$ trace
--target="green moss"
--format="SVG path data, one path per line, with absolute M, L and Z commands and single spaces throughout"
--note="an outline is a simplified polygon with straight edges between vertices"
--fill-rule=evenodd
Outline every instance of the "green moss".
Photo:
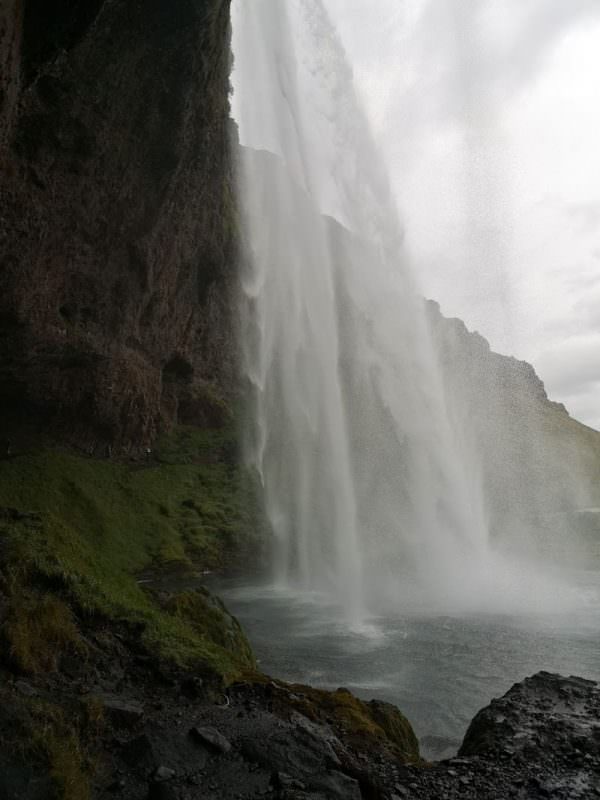
M 401 753 L 406 760 L 419 760 L 419 743 L 410 723 L 406 717 L 394 706 L 388 703 L 373 700 L 366 704 L 370 717 L 384 733 L 386 737 Z
M 105 715 L 105 707 L 101 700 L 94 696 L 88 696 L 82 701 L 83 715 L 83 721 L 88 733 L 96 734 L 102 731 L 106 722 Z
M 187 568 L 209 570 L 227 566 L 260 548 L 261 525 L 253 482 L 229 457 L 233 435 L 228 431 L 196 431 L 182 428 L 160 442 L 156 453 L 159 463 L 137 466 L 89 459 L 50 450 L 22 455 L 0 462 L 0 536 L 5 552 L 2 578 L 5 591 L 17 601 L 18 593 L 37 586 L 49 587 L 81 613 L 99 614 L 143 628 L 142 641 L 157 654 L 183 665 L 201 662 L 226 677 L 234 676 L 240 664 L 248 665 L 247 643 L 238 653 L 226 648 L 213 637 L 212 627 L 202 629 L 176 610 L 162 607 L 136 578 L 142 571 Z M 28 655 L 24 645 L 19 657 L 24 668 L 36 667 L 44 656 Z M 14 642 L 19 629 L 15 622 L 9 631 Z
M 167 604 L 167 610 L 179 620 L 189 625 L 200 635 L 211 640 L 227 651 L 235 655 L 241 664 L 251 669 L 255 667 L 255 662 L 251 649 L 238 621 L 228 613 L 221 601 L 202 588 L 195 591 L 182 592 L 170 599 Z
M 56 795 L 63 800 L 87 800 L 90 796 L 90 781 L 86 763 L 82 754 L 78 738 L 72 733 L 63 728 L 46 737 L 43 743 L 49 763 L 51 777 L 56 788 Z
M 276 702 L 279 694 L 284 709 L 293 708 L 308 718 L 316 722 L 326 722 L 343 734 L 345 740 L 351 741 L 358 750 L 379 752 L 383 749 L 388 751 L 391 755 L 405 763 L 421 763 L 418 740 L 409 722 L 395 706 L 378 701 L 364 702 L 345 689 L 341 688 L 333 692 L 302 685 L 289 684 L 264 678 L 260 676 L 249 677 L 251 682 L 268 682 L 274 690 Z
M 19 670 L 31 673 L 41 673 L 55 670 L 62 654 L 70 649 L 82 655 L 85 649 L 74 621 L 72 613 L 67 605 L 51 594 L 25 593 L 20 591 L 13 594 L 10 601 L 8 613 L 3 626 L 3 632 L 11 660 Z
M 228 426 L 221 428 L 202 429 L 186 426 L 179 426 L 169 433 L 160 437 L 155 446 L 154 455 L 161 462 L 168 464 L 202 464 L 218 462 L 234 466 L 237 449 L 237 435 L 234 427 Z

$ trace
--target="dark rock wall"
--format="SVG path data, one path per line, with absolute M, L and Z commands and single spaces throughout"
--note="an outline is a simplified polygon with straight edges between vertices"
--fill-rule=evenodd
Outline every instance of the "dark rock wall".
M 228 141 L 230 47 L 229 0 L 79 0 L 7 0 L 0 11 L 0 159 L 2 200 L 0 226 L 0 416 L 3 436 L 18 436 L 24 424 L 96 453 L 108 446 L 131 451 L 147 446 L 160 429 L 176 422 L 202 424 L 218 419 L 229 397 L 234 369 L 231 296 L 234 264 L 234 221 Z
M 20 75 L 19 60 L 23 13 L 22 4 L 19 0 L 4 0 L 0 6 L 0 165 L 4 171 L 6 167 L 5 153 L 13 123 L 20 87 Z

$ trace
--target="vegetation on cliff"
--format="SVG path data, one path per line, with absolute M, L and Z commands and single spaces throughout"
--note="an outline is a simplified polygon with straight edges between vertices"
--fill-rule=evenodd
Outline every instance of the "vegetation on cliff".
M 226 568 L 259 556 L 264 529 L 252 475 L 235 465 L 235 436 L 230 428 L 207 430 L 181 428 L 162 438 L 148 462 L 131 464 L 92 459 L 54 450 L 20 454 L 0 461 L 0 542 L 4 553 L 0 584 L 8 603 L 2 630 L 9 659 L 16 668 L 32 673 L 55 667 L 61 653 L 74 650 L 83 655 L 86 646 L 78 637 L 78 617 L 96 615 L 137 629 L 142 646 L 182 665 L 199 664 L 228 680 L 242 668 L 254 665 L 250 650 L 238 624 L 215 599 L 200 591 L 176 595 L 153 588 L 153 576 L 160 572 L 202 571 Z
M 329 725 L 335 730 L 339 730 L 347 741 L 358 751 L 365 750 L 378 750 L 398 759 L 403 763 L 421 763 L 418 741 L 410 723 L 395 706 L 381 701 L 373 700 L 366 702 L 362 701 L 345 688 L 329 691 L 298 684 L 289 684 L 279 681 L 270 681 L 268 685 L 271 693 L 273 707 L 289 712 L 291 708 L 314 722 Z

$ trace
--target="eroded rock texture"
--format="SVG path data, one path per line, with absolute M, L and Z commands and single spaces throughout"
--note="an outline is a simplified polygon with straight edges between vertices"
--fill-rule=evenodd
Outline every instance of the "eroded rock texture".
M 160 428 L 177 422 L 203 424 L 222 414 L 233 372 L 232 326 L 233 214 L 228 146 L 229 0 L 147 0 L 88 0 L 76 3 L 66 0 L 7 0 L 0 11 L 0 159 L 2 195 L 0 229 L 0 416 L 5 436 L 19 436 L 24 422 L 94 453 L 108 447 L 135 451 L 148 445 Z
M 476 715 L 469 728 L 457 757 L 436 763 L 425 769 L 406 767 L 399 770 L 395 795 L 404 800 L 540 800 L 591 800 L 600 796 L 600 692 L 597 683 L 579 678 L 541 672 L 515 685 L 501 698 L 494 700 Z

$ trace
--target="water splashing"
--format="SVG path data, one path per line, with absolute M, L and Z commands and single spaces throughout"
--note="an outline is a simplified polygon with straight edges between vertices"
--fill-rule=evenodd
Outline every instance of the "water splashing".
M 484 594 L 513 592 L 512 571 L 492 555 L 478 452 L 460 401 L 446 394 L 422 301 L 402 247 L 403 235 L 385 172 L 353 86 L 351 68 L 320 0 L 241 0 L 234 5 L 234 110 L 245 150 L 240 160 L 239 181 L 247 258 L 242 277 L 244 300 L 242 335 L 245 371 L 252 388 L 254 430 L 249 452 L 264 484 L 267 512 L 275 534 L 274 577 L 281 584 L 330 594 L 357 620 L 369 609 L 393 608 L 409 602 L 440 607 L 480 605 Z

